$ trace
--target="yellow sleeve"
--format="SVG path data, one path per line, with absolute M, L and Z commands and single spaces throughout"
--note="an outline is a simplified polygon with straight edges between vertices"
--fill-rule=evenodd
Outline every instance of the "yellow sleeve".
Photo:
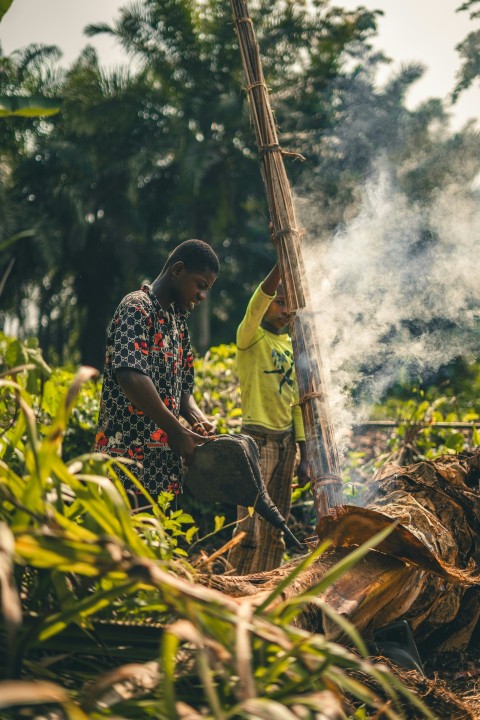
M 257 336 L 260 330 L 260 324 L 263 317 L 271 302 L 275 296 L 271 296 L 266 294 L 259 285 L 253 294 L 247 307 L 245 315 L 237 330 L 237 346 L 239 350 L 244 350 L 250 347 L 257 340 Z
M 296 442 L 305 441 L 305 435 L 303 419 L 300 405 L 297 404 L 292 407 L 292 418 L 294 431 L 294 435 Z

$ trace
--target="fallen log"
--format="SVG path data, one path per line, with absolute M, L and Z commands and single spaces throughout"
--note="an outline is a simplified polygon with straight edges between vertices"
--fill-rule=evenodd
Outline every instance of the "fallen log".
M 419 646 L 425 651 L 442 652 L 466 648 L 480 619 L 480 449 L 457 456 L 447 456 L 405 467 L 390 464 L 383 467 L 369 483 L 363 507 L 345 506 L 332 510 L 330 515 L 320 519 L 314 544 L 329 538 L 333 545 L 285 591 L 285 596 L 291 596 L 316 584 L 322 575 L 350 551 L 387 525 L 399 521 L 398 526 L 384 542 L 323 593 L 322 597 L 335 611 L 349 619 L 368 640 L 379 629 L 400 618 L 408 620 Z M 210 582 L 225 593 L 240 596 L 262 595 L 280 581 L 301 560 L 294 560 L 276 570 L 240 578 L 226 575 L 210 577 Z M 341 637 L 341 630 L 313 606 L 301 619 L 302 626 L 314 632 L 326 632 L 334 639 Z
M 398 524 L 388 538 L 318 596 L 329 607 L 355 625 L 366 641 L 373 641 L 378 631 L 400 620 L 407 620 L 422 657 L 437 656 L 442 653 L 465 650 L 480 628 L 480 448 L 457 456 L 446 456 L 433 461 L 425 461 L 406 467 L 390 464 L 380 469 L 368 484 L 363 507 L 345 506 L 332 510 L 330 515 L 319 519 L 312 547 L 328 538 L 333 542 L 328 550 L 283 590 L 281 599 L 296 596 L 317 585 L 322 576 L 359 545 L 389 524 Z M 297 558 L 273 571 L 240 577 L 226 575 L 205 577 L 201 581 L 227 594 L 261 604 L 269 594 L 303 559 Z M 408 673 L 398 670 L 399 677 L 422 695 L 428 693 L 440 717 L 478 717 L 474 711 L 471 715 L 459 701 L 457 711 L 452 709 L 457 701 L 446 689 L 414 672 Z M 305 630 L 326 634 L 329 639 L 345 643 L 343 629 L 316 603 L 312 602 L 295 621 Z M 453 703 L 447 713 L 445 707 Z

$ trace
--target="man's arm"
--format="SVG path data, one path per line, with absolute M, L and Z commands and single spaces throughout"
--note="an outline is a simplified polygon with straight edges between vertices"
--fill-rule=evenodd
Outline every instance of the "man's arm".
M 180 412 L 181 416 L 191 425 L 195 428 L 197 425 L 201 426 L 197 431 L 201 433 L 201 427 L 205 430 L 207 434 L 214 434 L 215 427 L 207 418 L 198 406 L 192 394 L 190 393 L 184 393 L 181 397 Z
M 183 426 L 164 404 L 157 392 L 152 380 L 147 376 L 140 372 L 126 368 L 121 368 L 115 373 L 120 386 L 125 395 L 137 408 L 143 412 L 168 435 L 168 444 L 172 451 L 185 458 L 187 465 L 192 457 L 196 444 L 202 441 L 202 437 Z
M 248 349 L 258 339 L 257 334 L 260 328 L 260 324 L 264 315 L 276 292 L 280 277 L 278 267 L 276 264 L 253 295 L 247 307 L 246 312 L 237 330 L 236 340 L 239 351 Z
M 281 278 L 279 268 L 277 263 L 275 265 L 262 283 L 261 287 L 264 293 L 271 296 L 274 296 Z

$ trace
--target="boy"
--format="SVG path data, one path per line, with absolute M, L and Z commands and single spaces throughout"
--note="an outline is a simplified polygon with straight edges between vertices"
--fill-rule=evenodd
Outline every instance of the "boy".
M 300 450 L 300 462 L 297 471 L 299 485 L 304 485 L 309 480 L 303 424 L 295 377 L 292 345 L 287 326 L 288 316 L 278 265 L 277 264 L 253 294 L 243 319 L 237 330 L 237 370 L 241 389 L 243 422 L 242 431 L 250 435 L 258 445 L 263 476 L 268 493 L 284 518 L 288 518 L 291 501 L 291 488 L 296 456 L 296 439 Z M 245 538 L 229 552 L 228 560 L 237 574 L 248 574 L 272 569 L 280 565 L 285 548 L 283 534 L 256 513 L 250 518 L 246 508 L 237 507 L 237 525 L 234 536 L 243 531 L 247 532 Z
M 201 240 L 187 240 L 173 250 L 160 273 L 151 285 L 143 285 L 139 291 L 132 292 L 121 301 L 113 317 L 108 333 L 101 403 L 95 449 L 116 457 L 129 457 L 141 463 L 132 470 L 153 497 L 166 490 L 181 493 L 181 457 L 188 465 L 197 443 L 204 441 L 203 434 L 213 432 L 213 427 L 198 407 L 192 395 L 194 378 L 193 358 L 185 316 L 202 301 L 216 280 L 219 269 L 218 257 L 210 246 Z M 179 415 L 186 419 L 197 433 L 179 423 Z M 125 481 L 125 489 L 137 492 L 129 481 Z

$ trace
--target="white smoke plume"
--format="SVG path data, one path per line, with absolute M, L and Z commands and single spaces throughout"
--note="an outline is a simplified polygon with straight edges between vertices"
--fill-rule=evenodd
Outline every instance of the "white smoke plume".
M 473 193 L 454 185 L 438 191 L 428 206 L 412 205 L 392 181 L 384 164 L 363 188 L 359 212 L 352 221 L 329 240 L 315 238 L 315 215 L 312 202 L 299 199 L 298 208 L 302 222 L 309 231 L 304 246 L 304 259 L 323 362 L 329 369 L 332 384 L 329 390 L 333 421 L 340 444 L 349 424 L 365 416 L 364 411 L 351 403 L 351 394 L 355 389 L 364 404 L 377 402 L 389 387 L 403 376 L 420 377 L 427 371 L 434 371 L 459 356 L 478 356 L 480 344 L 480 289 L 479 270 L 480 206 Z

